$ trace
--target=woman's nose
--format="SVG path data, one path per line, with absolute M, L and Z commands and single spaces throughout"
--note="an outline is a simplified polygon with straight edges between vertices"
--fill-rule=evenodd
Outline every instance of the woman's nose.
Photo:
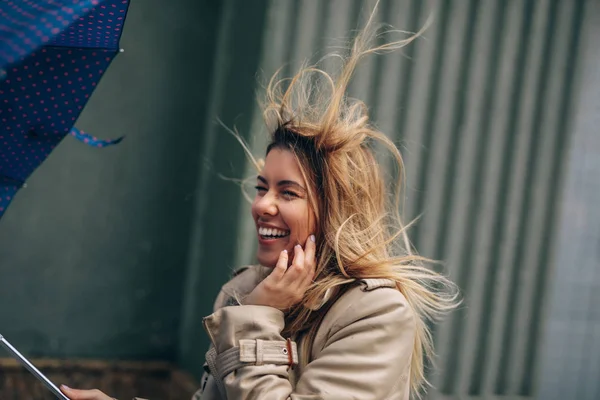
M 262 197 L 260 198 L 256 205 L 258 213 L 262 215 L 276 215 L 278 212 L 278 210 L 275 199 L 273 196 L 267 193 Z

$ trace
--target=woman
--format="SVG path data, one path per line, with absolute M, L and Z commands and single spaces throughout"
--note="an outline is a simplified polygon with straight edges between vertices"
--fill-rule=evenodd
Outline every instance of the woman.
M 395 201 L 388 204 L 384 180 L 373 153 L 373 142 L 378 141 L 390 151 L 401 169 L 401 155 L 393 143 L 369 124 L 367 108 L 362 102 L 346 98 L 346 89 L 358 61 L 366 54 L 393 50 L 411 42 L 418 34 L 406 40 L 369 48 L 374 33 L 370 20 L 364 31 L 358 35 L 339 75 L 335 79 L 323 71 L 312 67 L 304 68 L 282 89 L 286 82 L 272 79 L 267 89 L 265 116 L 273 125 L 264 163 L 253 160 L 258 170 L 256 193 L 251 209 L 258 236 L 257 258 L 260 265 L 241 269 L 223 288 L 216 301 L 214 313 L 203 320 L 212 344 L 206 359 L 206 373 L 195 399 L 211 400 L 282 399 L 403 399 L 420 395 L 425 385 L 424 364 L 432 355 L 432 342 L 426 321 L 454 307 L 456 297 L 452 284 L 443 277 L 422 266 L 424 259 L 413 254 L 399 217 L 399 181 L 395 193 Z M 106 400 L 111 398 L 98 391 L 75 390 L 62 387 L 65 394 L 73 400 Z

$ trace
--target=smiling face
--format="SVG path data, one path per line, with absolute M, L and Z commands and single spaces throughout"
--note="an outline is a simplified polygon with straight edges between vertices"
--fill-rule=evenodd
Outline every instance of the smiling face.
M 309 234 L 315 234 L 315 216 L 309 204 L 307 186 L 297 161 L 295 157 L 291 151 L 278 148 L 273 148 L 267 155 L 263 169 L 257 179 L 257 192 L 251 208 L 257 231 L 258 242 L 257 258 L 260 264 L 266 267 L 274 267 L 282 250 L 286 249 L 290 255 L 289 262 L 293 261 L 293 247 L 299 243 L 304 247 Z

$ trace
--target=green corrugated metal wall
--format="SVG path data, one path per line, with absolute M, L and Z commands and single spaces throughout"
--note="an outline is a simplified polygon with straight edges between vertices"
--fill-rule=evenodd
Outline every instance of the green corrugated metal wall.
M 445 261 L 445 269 L 464 291 L 466 305 L 435 329 L 440 370 L 431 377 L 437 388 L 430 397 L 460 396 L 513 398 L 533 396 L 537 375 L 546 282 L 549 272 L 556 206 L 568 136 L 567 126 L 580 28 L 584 14 L 585 1 L 449 0 L 428 3 L 418 0 L 381 1 L 376 19 L 400 29 L 417 31 L 431 14 L 435 19 L 423 38 L 400 52 L 369 59 L 359 68 L 350 93 L 366 101 L 381 129 L 401 145 L 407 172 L 406 215 L 409 220 L 423 213 L 411 236 L 421 254 Z M 317 59 L 343 42 L 339 41 L 362 23 L 374 1 L 280 1 L 270 1 L 263 32 L 260 76 L 265 79 L 283 64 L 288 75 L 306 58 Z M 250 262 L 255 247 L 253 223 L 247 214 L 239 222 L 234 266 Z M 261 155 L 266 142 L 259 108 L 246 110 L 252 121 L 241 132 L 249 138 L 256 153 Z M 213 157 L 225 157 L 230 147 L 215 150 Z M 224 7 L 234 9 L 238 3 L 230 1 Z M 247 163 L 246 177 L 254 173 Z M 248 204 L 240 197 L 240 210 Z M 198 227 L 207 231 L 214 227 Z

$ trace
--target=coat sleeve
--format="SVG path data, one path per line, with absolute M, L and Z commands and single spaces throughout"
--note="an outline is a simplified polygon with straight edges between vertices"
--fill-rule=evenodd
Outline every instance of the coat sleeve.
M 245 400 L 255 399 L 276 400 L 309 400 L 338 398 L 367 400 L 384 399 L 392 390 L 408 394 L 408 375 L 414 340 L 415 326 L 412 312 L 403 296 L 397 290 L 385 288 L 373 291 L 369 295 L 344 302 L 341 309 L 335 310 L 336 320 L 332 322 L 324 346 L 312 361 L 303 369 L 302 374 L 295 387 L 290 382 L 287 365 L 274 363 L 238 363 L 236 368 L 222 376 L 223 389 L 228 399 Z M 280 311 L 270 307 L 242 305 L 244 306 L 224 307 L 205 319 L 205 327 L 213 343 L 217 356 L 234 351 L 242 344 L 256 342 L 266 346 L 270 343 L 281 343 L 285 340 L 281 335 L 284 325 L 284 314 Z

